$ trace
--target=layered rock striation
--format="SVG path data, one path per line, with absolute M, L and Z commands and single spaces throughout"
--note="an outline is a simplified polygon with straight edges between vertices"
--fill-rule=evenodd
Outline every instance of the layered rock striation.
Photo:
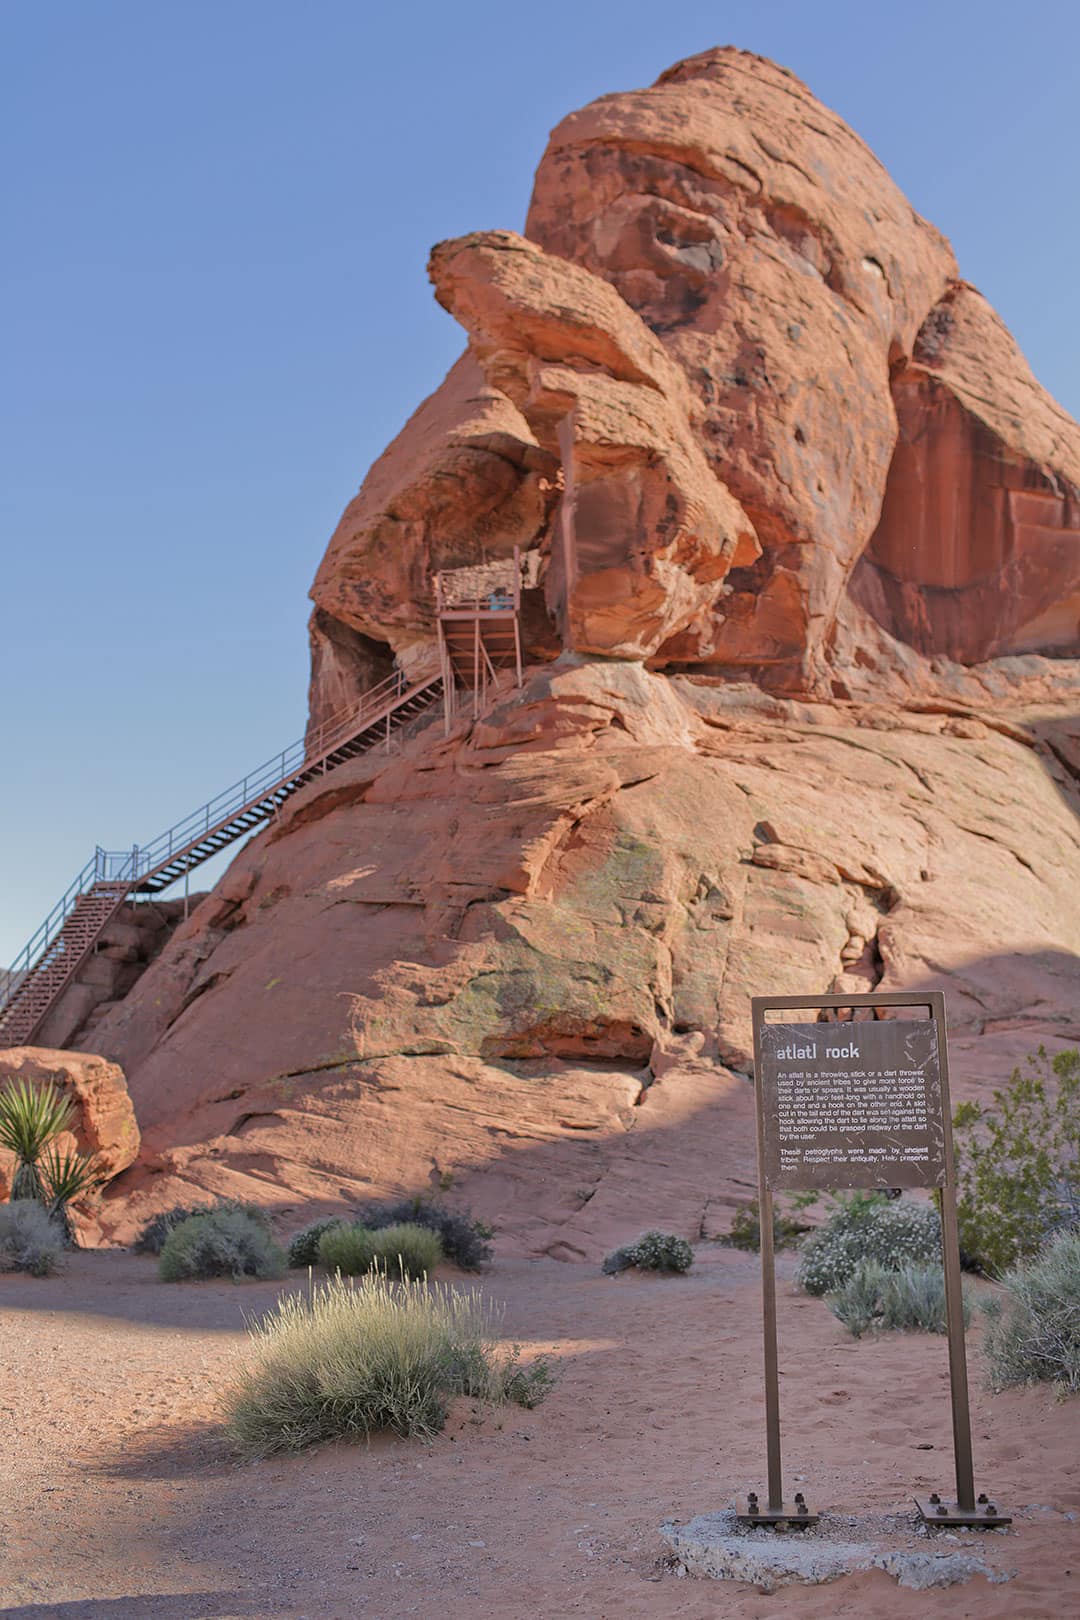
M 649 89 L 604 97 L 557 127 L 539 167 L 524 235 L 490 230 L 436 246 L 429 265 L 436 296 L 465 328 L 467 351 L 376 463 L 335 532 L 312 589 L 312 720 L 334 713 L 396 665 L 414 675 L 436 666 L 433 572 L 530 553 L 522 619 L 527 678 L 477 718 L 419 730 L 400 751 L 356 759 L 291 798 L 92 1035 L 127 1072 L 145 1141 L 109 1206 L 120 1237 L 148 1210 L 207 1191 L 337 1209 L 366 1194 L 453 1187 L 499 1224 L 504 1243 L 567 1257 L 594 1256 L 648 1224 L 711 1234 L 753 1185 L 750 995 L 945 988 L 960 1091 L 992 1086 L 1034 1045 L 1077 1041 L 1080 729 L 1078 429 L 1033 380 L 1008 333 L 857 136 L 784 69 L 736 50 L 713 50 L 675 67 Z

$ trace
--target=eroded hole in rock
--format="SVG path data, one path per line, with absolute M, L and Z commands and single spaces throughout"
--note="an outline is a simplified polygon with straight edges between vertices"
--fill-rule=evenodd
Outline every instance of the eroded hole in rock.
M 365 635 L 320 608 L 315 608 L 308 623 L 311 658 L 308 733 L 358 701 L 364 693 L 389 676 L 395 668 L 395 656 L 390 644 Z

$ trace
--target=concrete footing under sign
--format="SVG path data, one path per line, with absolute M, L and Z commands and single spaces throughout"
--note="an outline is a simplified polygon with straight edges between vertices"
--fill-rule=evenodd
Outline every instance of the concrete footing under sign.
M 668 1523 L 660 1528 L 676 1563 L 689 1574 L 752 1584 L 767 1593 L 789 1584 L 820 1584 L 853 1573 L 879 1569 L 895 1578 L 901 1586 L 919 1590 L 951 1585 L 980 1575 L 992 1582 L 1008 1581 L 1011 1572 L 998 1568 L 980 1553 L 996 1551 L 1007 1531 L 969 1532 L 947 1535 L 931 1534 L 919 1527 L 917 1514 L 853 1517 L 823 1514 L 818 1527 L 785 1532 L 739 1527 L 734 1510 L 701 1515 L 684 1524 Z

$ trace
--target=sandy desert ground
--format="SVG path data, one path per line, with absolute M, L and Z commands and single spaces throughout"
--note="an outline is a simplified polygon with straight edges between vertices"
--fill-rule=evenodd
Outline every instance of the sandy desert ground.
M 975 1329 L 971 1347 L 977 1478 L 1017 1515 L 1015 1532 L 978 1537 L 978 1551 L 1014 1579 L 918 1594 L 900 1589 L 883 1573 L 775 1593 L 675 1576 L 658 1533 L 660 1523 L 724 1506 L 763 1477 L 757 1258 L 707 1243 L 688 1278 L 602 1277 L 590 1267 L 547 1260 L 498 1262 L 479 1287 L 505 1306 L 506 1337 L 553 1358 L 559 1383 L 541 1408 L 479 1411 L 461 1402 L 433 1445 L 387 1439 L 247 1465 L 234 1460 L 216 1421 L 218 1387 L 245 1341 L 243 1318 L 271 1305 L 279 1284 L 159 1284 L 154 1261 L 122 1252 L 78 1252 L 57 1279 L 0 1276 L 1 1613 L 8 1620 L 270 1620 L 394 1620 L 404 1616 L 533 1617 L 797 1617 L 801 1620 L 862 1616 L 1047 1620 L 1080 1613 L 1080 1402 L 1058 1403 L 1046 1388 L 991 1395 L 983 1384 Z M 780 1257 L 785 1463 L 816 1506 L 853 1512 L 903 1509 L 914 1491 L 949 1485 L 951 1465 L 944 1341 L 916 1335 L 853 1342 L 820 1303 L 792 1292 L 792 1260 Z

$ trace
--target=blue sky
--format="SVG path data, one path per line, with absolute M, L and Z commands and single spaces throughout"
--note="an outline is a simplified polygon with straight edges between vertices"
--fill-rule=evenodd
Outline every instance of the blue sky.
M 5 606 L 0 651 L 6 789 L 0 801 L 0 963 L 10 959 L 98 842 L 114 849 L 145 841 L 303 731 L 307 672 L 306 593 L 329 534 L 368 466 L 461 350 L 460 331 L 431 299 L 424 268 L 431 243 L 473 228 L 522 227 L 534 169 L 552 125 L 595 95 L 648 83 L 677 58 L 730 42 L 781 60 L 860 131 L 919 209 L 950 236 L 965 274 L 996 303 L 1046 387 L 1079 415 L 1080 99 L 1075 94 L 1080 8 L 1064 0 L 1011 4 L 731 3 L 551 0 L 542 7 L 487 3 L 383 5 L 335 0 L 0 0 L 0 144 L 4 169 L 3 360 L 0 377 L 0 508 Z

